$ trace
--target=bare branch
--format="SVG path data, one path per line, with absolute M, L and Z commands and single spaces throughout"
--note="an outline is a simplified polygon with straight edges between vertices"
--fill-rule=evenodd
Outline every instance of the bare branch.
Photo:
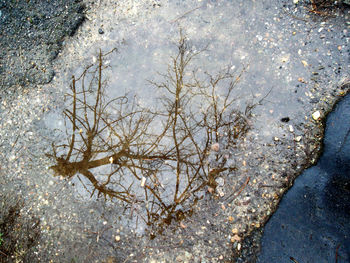
M 244 113 L 233 107 L 237 99 L 234 95 L 234 89 L 247 68 L 243 67 L 242 71 L 237 75 L 226 69 L 214 75 L 206 74 L 207 79 L 199 79 L 191 66 L 193 59 L 203 51 L 191 51 L 185 36 L 180 32 L 177 54 L 172 58 L 166 74 L 161 74 L 162 83 L 150 82 L 152 86 L 162 91 L 162 96 L 159 100 L 161 106 L 155 110 L 144 109 L 138 105 L 135 98 L 131 98 L 127 94 L 107 100 L 104 93 L 105 83 L 103 79 L 103 60 L 105 56 L 100 49 L 97 65 L 89 65 L 79 78 L 72 78 L 71 93 L 65 97 L 71 101 L 70 108 L 64 111 L 65 121 L 72 126 L 67 130 L 67 142 L 58 145 L 52 144 L 52 153 L 47 155 L 54 158 L 56 163 L 51 167 L 57 175 L 69 178 L 75 175 L 83 175 L 92 186 L 84 184 L 86 188 L 92 187 L 91 195 L 102 195 L 106 198 L 117 199 L 126 203 L 131 215 L 137 215 L 148 224 L 161 226 L 164 222 L 169 223 L 174 219 L 182 218 L 193 211 L 193 207 L 199 198 L 197 194 L 207 186 L 215 189 L 217 176 L 233 171 L 236 167 L 228 166 L 225 155 L 225 149 L 230 149 L 235 146 L 238 140 L 244 137 L 250 128 L 249 121 L 253 108 L 261 104 L 262 100 L 252 105 L 248 105 Z M 146 207 L 144 212 L 137 210 L 140 204 Z M 214 144 L 220 145 L 220 149 L 216 149 Z M 85 85 L 89 78 L 88 89 Z M 107 173 L 105 167 L 111 167 Z

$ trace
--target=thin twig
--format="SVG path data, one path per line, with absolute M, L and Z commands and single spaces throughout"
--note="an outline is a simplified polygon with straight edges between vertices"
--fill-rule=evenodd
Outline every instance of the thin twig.
M 9 256 L 0 250 L 0 253 L 7 257 L 9 257 Z
M 237 196 L 242 192 L 249 182 L 250 178 L 249 176 L 248 176 L 244 184 L 236 195 Z
M 190 13 L 196 10 L 201 8 L 202 7 L 204 6 L 200 6 L 198 7 L 197 7 L 184 13 L 184 14 L 171 21 L 171 23 L 174 23 L 181 19 Z
M 335 263 L 338 263 L 338 253 L 340 246 L 340 244 L 338 244 L 336 248 L 335 259 Z
M 250 180 L 250 176 L 249 175 L 246 179 L 246 180 L 238 192 L 234 193 L 226 198 L 226 201 L 229 203 L 231 203 L 245 188 L 248 184 Z
M 18 141 L 20 135 L 19 134 L 16 138 L 14 143 L 12 144 L 11 149 L 12 150 L 14 148 Z
M 289 16 L 295 19 L 305 22 L 309 22 L 309 20 L 301 18 L 290 13 L 284 8 L 282 8 L 283 13 L 284 13 Z

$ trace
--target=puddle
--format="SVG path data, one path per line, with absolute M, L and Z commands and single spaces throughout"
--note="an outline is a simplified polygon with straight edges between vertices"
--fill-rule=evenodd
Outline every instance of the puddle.
M 176 54 L 171 59 L 168 72 L 164 74 L 162 82 L 152 82 L 148 89 L 150 94 L 162 94 L 151 101 L 157 101 L 157 106 L 151 108 L 142 106 L 138 94 L 134 95 L 127 94 L 111 99 L 109 91 L 113 83 L 106 82 L 104 78 L 105 62 L 109 57 L 100 53 L 96 63 L 86 68 L 81 76 L 72 78 L 71 92 L 66 94 L 68 107 L 64 111 L 65 133 L 68 137 L 62 142 L 53 142 L 52 153 L 46 154 L 57 163 L 50 167 L 56 176 L 70 180 L 78 189 L 80 198 L 88 195 L 95 200 L 102 196 L 107 201 L 116 205 L 115 209 L 120 210 L 124 217 L 123 221 L 135 226 L 135 231 L 141 234 L 143 229 L 148 226 L 151 237 L 162 231 L 164 225 L 169 225 L 173 220 L 180 221 L 193 213 L 193 208 L 206 194 L 224 197 L 223 187 L 227 174 L 237 170 L 233 153 L 238 150 L 236 145 L 244 139 L 251 126 L 252 110 L 263 103 L 263 98 L 253 104 L 248 104 L 243 112 L 235 108 L 236 97 L 234 90 L 244 72 L 236 73 L 229 69 L 220 72 L 215 75 L 201 74 L 193 70 L 191 63 L 202 52 L 191 49 L 187 39 L 180 31 Z
M 350 258 L 350 187 L 350 169 L 350 139 L 349 135 L 350 127 L 350 95 L 337 104 L 333 112 L 329 114 L 327 118 L 324 142 L 324 152 L 316 165 L 308 169 L 296 179 L 294 185 L 283 198 L 277 210 L 266 225 L 264 234 L 262 238 L 262 251 L 257 262 L 294 262 L 315 262 L 349 262 Z
M 334 17 L 321 18 L 310 13 L 301 5 L 288 1 L 125 1 L 105 0 L 88 3 L 86 21 L 72 38 L 66 39 L 64 48 L 54 64 L 56 74 L 52 83 L 34 91 L 28 89 L 4 94 L 1 104 L 0 134 L 2 187 L 4 193 L 15 191 L 26 199 L 22 213 L 31 212 L 40 218 L 41 240 L 34 253 L 41 261 L 100 262 L 108 258 L 117 262 L 218 262 L 233 261 L 243 251 L 243 239 L 253 231 L 260 228 L 274 211 L 282 195 L 302 169 L 316 160 L 322 134 L 322 118 L 338 98 L 346 93 L 339 85 L 348 79 L 348 10 L 339 11 Z M 187 66 L 181 82 L 175 73 L 181 69 L 181 53 L 178 49 L 180 29 L 188 42 L 185 56 L 201 51 Z M 99 49 L 104 55 L 116 47 L 116 51 L 103 58 L 102 82 L 99 86 Z M 239 80 L 230 94 L 230 84 L 238 75 Z M 73 74 L 76 81 L 75 91 L 71 83 Z M 178 86 L 180 90 L 179 105 L 176 96 Z M 222 112 L 231 99 L 236 100 Z M 85 67 L 95 64 L 84 74 Z

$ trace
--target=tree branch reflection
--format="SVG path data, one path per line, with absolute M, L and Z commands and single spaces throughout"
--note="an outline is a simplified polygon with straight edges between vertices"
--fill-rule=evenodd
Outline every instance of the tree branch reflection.
M 227 160 L 230 156 L 229 149 L 245 136 L 250 127 L 251 111 L 255 105 L 249 105 L 244 112 L 235 108 L 236 99 L 232 93 L 246 68 L 237 75 L 229 69 L 222 71 L 215 75 L 206 74 L 204 80 L 200 79 L 195 72 L 189 70 L 192 61 L 199 53 L 191 50 L 185 37 L 181 34 L 177 47 L 178 53 L 171 61 L 161 83 L 150 82 L 162 95 L 158 100 L 160 106 L 155 110 L 145 109 L 137 104 L 137 100 L 127 94 L 110 100 L 105 93 L 106 83 L 103 78 L 103 62 L 104 56 L 100 51 L 97 65 L 88 66 L 79 78 L 73 78 L 67 99 L 71 102 L 70 108 L 64 111 L 67 131 L 67 141 L 62 144 L 52 144 L 52 152 L 50 156 L 56 161 L 52 168 L 56 175 L 69 178 L 80 174 L 92 184 L 91 197 L 95 194 L 114 200 L 120 200 L 130 212 L 130 216 L 138 216 L 150 226 L 162 226 L 174 220 L 180 220 L 192 213 L 192 209 L 200 198 L 199 192 L 207 187 L 215 191 L 217 184 L 215 179 L 223 172 L 235 170 L 235 166 L 229 166 Z

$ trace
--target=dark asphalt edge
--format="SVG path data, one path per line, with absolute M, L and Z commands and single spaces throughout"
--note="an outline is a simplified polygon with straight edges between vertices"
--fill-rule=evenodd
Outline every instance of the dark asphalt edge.
M 67 0 L 41 1 L 42 0 L 24 1 L 18 2 L 14 0 L 0 0 L 0 90 L 5 91 L 10 90 L 15 93 L 17 89 L 28 87 L 33 88 L 38 85 L 46 84 L 51 82 L 55 74 L 53 67 L 53 62 L 62 50 L 65 39 L 74 35 L 85 20 L 86 7 L 82 0 L 77 0 L 73 1 Z
M 324 141 L 326 125 L 328 116 L 335 108 L 338 103 L 346 96 L 350 93 L 350 78 L 347 78 L 339 84 L 331 84 L 330 87 L 333 88 L 333 100 L 325 102 L 322 98 L 317 108 L 322 109 L 324 113 L 321 119 L 314 122 L 315 127 L 312 129 L 317 129 L 317 133 L 321 135 L 320 137 L 316 137 L 308 141 L 307 144 L 314 143 L 317 149 L 307 160 L 298 171 L 295 172 L 288 186 L 284 190 L 278 202 L 272 208 L 272 213 L 266 218 L 261 227 L 253 230 L 245 236 L 242 242 L 242 247 L 241 251 L 233 250 L 233 255 L 232 262 L 237 263 L 241 263 L 246 262 L 255 263 L 261 250 L 261 243 L 265 226 L 279 206 L 279 204 L 285 195 L 293 185 L 295 180 L 307 169 L 316 165 L 324 150 Z M 338 91 L 341 94 L 334 94 Z

